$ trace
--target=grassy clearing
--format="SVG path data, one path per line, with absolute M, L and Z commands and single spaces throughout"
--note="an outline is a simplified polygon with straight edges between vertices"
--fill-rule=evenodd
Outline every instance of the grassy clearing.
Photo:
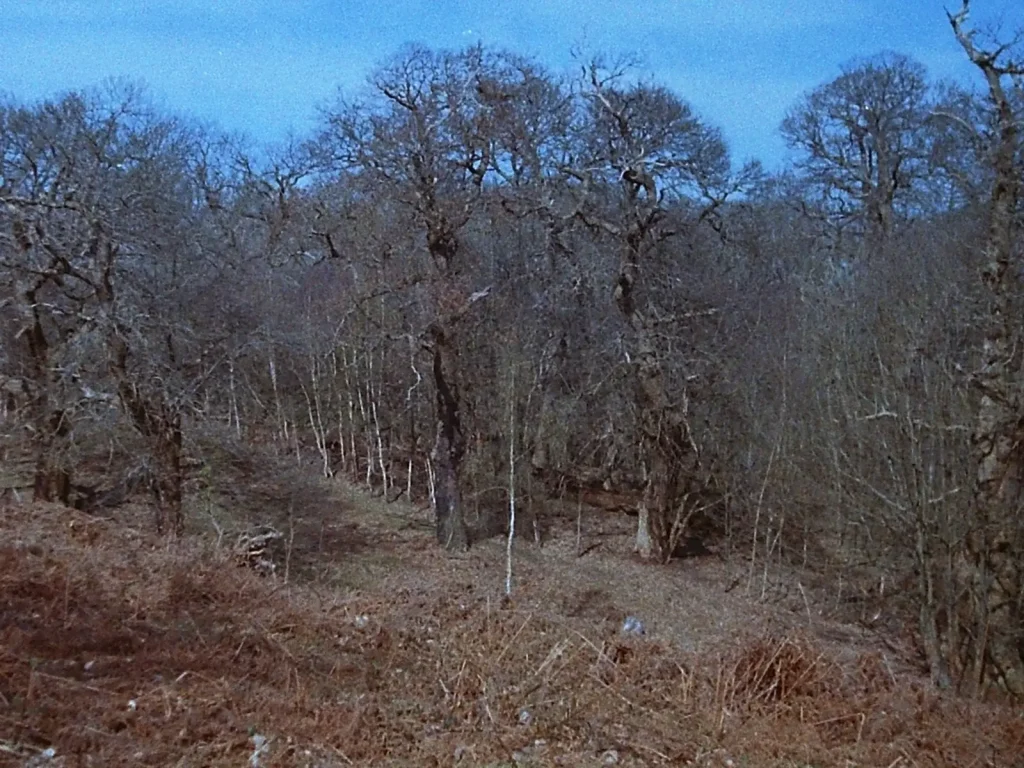
M 485 542 L 464 557 L 450 558 L 435 550 L 423 512 L 346 493 L 335 498 L 331 519 L 317 521 L 292 512 L 291 573 L 261 577 L 235 563 L 228 546 L 214 547 L 205 533 L 167 543 L 124 519 L 101 519 L 46 505 L 9 506 L 0 522 L 0 764 L 28 765 L 52 748 L 45 765 L 152 766 L 547 766 L 551 765 L 868 766 L 1013 765 L 1024 747 L 1024 720 L 1007 708 L 970 703 L 936 693 L 879 648 L 835 649 L 810 630 L 724 588 L 731 576 L 724 564 L 689 562 L 676 569 L 649 569 L 629 560 L 623 539 L 581 559 L 558 537 L 544 550 L 524 548 L 514 600 L 500 600 L 503 567 L 497 542 Z M 623 637 L 615 631 L 625 613 L 641 613 L 652 628 L 646 637 Z

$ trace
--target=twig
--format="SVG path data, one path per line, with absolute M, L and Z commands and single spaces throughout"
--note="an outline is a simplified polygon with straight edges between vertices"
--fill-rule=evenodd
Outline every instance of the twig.
M 598 541 L 598 542 L 592 544 L 582 550 L 578 551 L 577 557 L 580 558 L 597 549 L 602 546 L 603 542 Z
M 289 526 L 289 536 L 288 543 L 285 554 L 285 562 L 284 583 L 288 585 L 290 574 L 290 565 L 293 548 L 295 531 L 294 528 L 294 497 L 291 497 L 289 504 L 288 520 Z
M 769 478 L 781 437 L 781 429 L 780 436 L 773 447 L 769 457 L 768 462 L 759 493 L 756 507 L 752 541 L 751 558 L 747 589 L 748 595 L 753 584 L 754 572 L 756 562 L 757 540 L 758 532 L 763 506 L 764 497 Z
M 797 584 L 803 598 L 805 604 L 805 608 L 807 612 L 809 624 L 813 621 L 810 607 L 806 592 L 800 581 L 798 581 Z
M 506 564 L 505 595 L 510 596 L 512 591 L 513 571 L 513 550 L 516 527 L 516 477 L 515 444 L 516 437 L 515 428 L 515 368 L 513 364 L 512 369 L 509 402 L 509 494 L 509 528 L 506 551 Z
M 509 641 L 504 647 L 495 660 L 495 664 L 499 663 L 506 654 L 508 650 L 523 631 L 532 618 L 533 614 L 531 612 L 521 626 Z
M 582 490 L 579 491 L 578 498 L 576 524 L 576 546 L 577 556 L 580 557 L 587 553 L 582 551 L 581 552 L 582 522 Z
M 75 679 L 63 677 L 41 672 L 34 670 L 32 676 L 56 681 L 98 693 L 109 695 L 115 695 L 112 691 L 106 690 L 87 684 Z M 31 688 L 34 687 L 30 682 L 30 692 L 26 695 L 26 699 L 31 699 Z
M 571 645 L 570 641 L 566 639 L 562 639 L 553 646 L 541 664 L 534 673 L 534 676 L 540 676 L 542 672 L 556 660 L 562 656 Z

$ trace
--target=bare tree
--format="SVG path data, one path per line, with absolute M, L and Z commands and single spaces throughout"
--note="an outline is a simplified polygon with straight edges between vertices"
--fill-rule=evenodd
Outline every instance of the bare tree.
M 1009 88 L 1020 88 L 1024 65 L 1014 49 L 1024 32 L 1009 42 L 992 41 L 985 47 L 976 31 L 968 26 L 969 2 L 964 0 L 961 10 L 948 16 L 959 44 L 985 77 L 990 106 L 995 114 L 998 128 L 992 154 L 993 175 L 983 277 L 990 297 L 981 350 L 981 368 L 972 377 L 981 396 L 972 441 L 976 459 L 976 479 L 973 499 L 974 517 L 957 566 L 964 591 L 958 616 L 953 618 L 946 654 L 953 656 L 962 675 L 962 688 L 975 695 L 995 683 L 1017 696 L 1024 696 L 1024 613 L 1021 605 L 1023 528 L 1021 522 L 1022 486 L 1024 482 L 1024 397 L 1021 387 L 1019 308 L 1013 300 L 1018 292 L 1022 263 L 1014 239 L 1019 230 L 1020 169 L 1016 162 L 1019 147 L 1021 114 L 1015 107 Z
M 326 116 L 328 126 L 320 145 L 328 150 L 333 167 L 357 172 L 371 194 L 392 196 L 419 227 L 429 262 L 424 283 L 428 287 L 429 319 L 419 335 L 429 358 L 435 393 L 434 492 L 438 541 L 448 549 L 461 549 L 469 545 L 461 496 L 460 473 L 467 449 L 467 430 L 463 406 L 465 378 L 460 361 L 462 321 L 478 301 L 488 295 L 488 287 L 472 286 L 467 266 L 464 229 L 479 206 L 487 180 L 495 174 L 495 126 L 509 110 L 514 94 L 506 91 L 505 74 L 516 61 L 474 47 L 460 53 L 437 53 L 414 47 L 381 68 L 371 76 L 372 99 L 364 104 L 343 104 Z M 512 154 L 504 170 L 514 175 L 528 173 L 524 159 Z
M 806 182 L 811 185 L 824 209 L 837 220 L 856 220 L 866 232 L 865 245 L 871 253 L 887 240 L 900 213 L 906 215 L 913 202 L 914 186 L 926 176 L 930 153 L 926 119 L 931 103 L 924 67 L 901 54 L 886 53 L 847 66 L 838 78 L 809 92 L 790 109 L 780 128 L 788 145 L 799 152 L 796 168 Z
M 212 200 L 209 153 L 204 161 L 200 133 L 180 121 L 164 117 L 151 107 L 142 91 L 130 85 L 113 83 L 96 90 L 67 94 L 58 100 L 8 111 L 1 200 L 3 207 L 0 249 L 21 318 L 19 356 L 32 383 L 32 424 L 37 455 L 36 485 L 37 497 L 70 502 L 71 464 L 65 454 L 91 415 L 110 419 L 109 404 L 118 400 L 143 448 L 127 471 L 149 477 L 157 502 L 157 526 L 179 531 L 183 523 L 184 447 L 183 420 L 220 363 L 213 336 L 222 335 L 220 311 L 200 312 L 203 304 L 218 306 L 208 295 L 217 285 L 219 232 L 208 217 L 225 202 Z
M 718 131 L 702 123 L 685 102 L 661 87 L 623 82 L 627 70 L 622 66 L 605 67 L 597 60 L 585 68 L 584 90 L 588 119 L 580 161 L 562 172 L 579 183 L 581 198 L 573 213 L 595 231 L 617 241 L 620 256 L 613 294 L 615 304 L 630 332 L 631 344 L 627 355 L 635 377 L 642 461 L 646 470 L 644 499 L 640 509 L 636 547 L 642 557 L 660 561 L 668 559 L 700 502 L 700 488 L 706 481 L 700 448 L 690 421 L 689 393 L 685 384 L 671 387 L 666 377 L 665 351 L 659 347 L 657 326 L 662 312 L 640 281 L 646 267 L 665 242 L 679 233 L 679 226 L 690 228 L 710 218 L 738 184 L 731 174 L 727 149 Z M 692 217 L 678 215 L 682 208 L 697 206 Z M 620 189 L 617 198 L 610 194 L 614 184 Z
M 19 310 L 27 377 L 31 382 L 31 421 L 37 458 L 35 484 L 36 498 L 68 502 L 72 473 L 66 455 L 80 411 L 100 391 L 103 372 L 90 357 L 103 356 L 102 336 L 113 307 L 116 272 L 121 254 L 120 230 L 129 201 L 138 199 L 137 180 L 145 174 L 148 150 L 161 139 L 161 130 L 154 125 L 140 92 L 129 86 L 112 84 L 98 91 L 75 93 L 32 107 L 9 107 L 5 111 L 0 196 L 3 224 L 2 255 L 12 297 Z

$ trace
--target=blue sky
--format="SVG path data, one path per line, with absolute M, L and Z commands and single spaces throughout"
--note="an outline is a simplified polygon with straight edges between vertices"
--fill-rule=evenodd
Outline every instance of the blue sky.
M 787 155 L 776 130 L 786 108 L 803 92 L 836 76 L 842 63 L 889 48 L 906 53 L 925 64 L 932 76 L 978 82 L 953 38 L 942 8 L 960 4 L 957 0 L 592 0 L 276 0 L 0 0 L 0 23 L 4 40 L 0 64 L 0 91 L 31 101 L 118 75 L 145 82 L 159 102 L 169 108 L 246 133 L 259 142 L 274 142 L 311 129 L 316 105 L 330 98 L 339 85 L 349 93 L 361 88 L 371 68 L 409 41 L 440 48 L 456 48 L 479 42 L 535 56 L 555 70 L 570 66 L 570 49 L 581 44 L 593 51 L 638 53 L 643 59 L 645 72 L 685 97 L 704 117 L 722 128 L 738 161 L 755 156 L 775 168 Z M 981 24 L 1002 23 L 1006 31 L 1024 25 L 1024 0 L 973 0 L 973 19 Z

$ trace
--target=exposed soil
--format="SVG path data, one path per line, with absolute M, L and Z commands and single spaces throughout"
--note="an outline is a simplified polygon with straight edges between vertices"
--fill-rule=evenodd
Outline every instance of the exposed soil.
M 630 519 L 601 513 L 585 517 L 579 542 L 573 520 L 553 527 L 544 546 L 516 543 L 513 599 L 504 599 L 504 542 L 480 541 L 467 555 L 451 557 L 436 549 L 427 512 L 332 487 L 329 517 L 319 505 L 290 509 L 287 519 L 264 520 L 284 534 L 272 574 L 262 576 L 240 564 L 223 523 L 220 547 L 205 530 L 172 542 L 149 533 L 146 509 L 120 510 L 115 518 L 100 518 L 50 505 L 8 505 L 0 519 L 0 765 L 32 766 L 490 766 L 689 765 L 712 766 L 1008 766 L 1024 764 L 1024 718 L 1010 707 L 970 702 L 931 689 L 920 675 L 911 643 L 829 618 L 821 596 L 801 582 L 797 599 L 761 599 L 780 594 L 742 561 L 709 555 L 654 568 L 637 562 L 630 552 Z M 623 634 L 623 621 L 631 615 L 643 623 L 644 634 Z

